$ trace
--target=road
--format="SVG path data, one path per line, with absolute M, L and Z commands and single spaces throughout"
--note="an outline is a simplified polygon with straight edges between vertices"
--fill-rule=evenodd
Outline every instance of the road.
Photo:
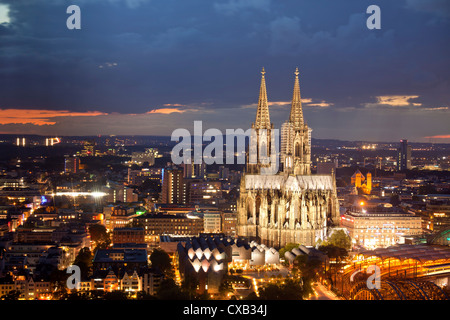
M 315 293 L 309 300 L 340 300 L 340 298 L 336 296 L 333 292 L 329 290 L 323 285 L 319 283 L 315 283 L 314 287 Z

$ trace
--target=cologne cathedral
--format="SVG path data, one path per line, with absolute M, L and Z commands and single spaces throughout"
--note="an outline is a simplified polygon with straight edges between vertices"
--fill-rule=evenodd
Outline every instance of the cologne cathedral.
M 237 229 L 237 235 L 253 240 L 271 247 L 280 248 L 289 243 L 297 243 L 308 246 L 313 246 L 320 240 L 324 241 L 330 228 L 339 224 L 339 204 L 337 199 L 334 172 L 330 175 L 323 175 L 311 174 L 311 131 L 303 117 L 299 80 L 298 68 L 295 73 L 294 87 L 289 118 L 282 126 L 280 134 L 281 141 L 279 151 L 276 158 L 279 163 L 276 167 L 276 171 L 267 171 L 267 162 L 260 161 L 259 153 L 261 148 L 257 149 L 257 161 L 249 161 L 248 155 L 246 169 L 242 177 L 240 187 L 240 195 L 237 205 L 238 216 Z M 274 130 L 274 125 L 270 122 L 269 107 L 266 89 L 265 72 L 263 68 L 255 123 L 251 125 L 259 146 L 263 146 L 264 151 L 273 161 L 276 152 L 271 134 Z

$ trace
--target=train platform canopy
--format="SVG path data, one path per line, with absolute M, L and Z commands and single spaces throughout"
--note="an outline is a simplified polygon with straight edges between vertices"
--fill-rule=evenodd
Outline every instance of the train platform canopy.
M 365 250 L 358 253 L 358 255 L 362 255 L 366 257 L 375 256 L 383 260 L 391 258 L 395 258 L 401 261 L 411 259 L 415 260 L 421 263 L 425 263 L 431 261 L 450 259 L 450 247 L 446 246 L 442 246 L 421 244 L 414 245 L 406 244 L 398 245 L 385 248 L 379 248 L 372 250 Z

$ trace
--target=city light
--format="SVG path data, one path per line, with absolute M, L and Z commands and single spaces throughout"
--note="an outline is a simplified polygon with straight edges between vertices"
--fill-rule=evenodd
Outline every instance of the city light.
M 57 192 L 52 194 L 52 196 L 68 196 L 72 197 L 87 196 L 91 196 L 95 198 L 99 198 L 103 197 L 107 195 L 107 193 L 101 192 L 77 192 L 73 191 L 71 192 Z
M 92 5 L 83 0 L 81 7 L 60 1 L 10 1 L 0 7 L 1 70 L 0 159 L 0 300 L 120 301 L 133 300 L 133 305 L 100 306 L 101 313 L 123 309 L 131 316 L 138 316 L 135 300 L 143 300 L 143 315 L 177 319 L 184 315 L 221 316 L 248 315 L 261 307 L 274 317 L 308 315 L 307 304 L 319 318 L 329 309 L 333 317 L 366 316 L 384 310 L 373 304 L 358 314 L 351 306 L 323 308 L 304 300 L 450 300 L 450 135 L 449 128 L 450 68 L 449 15 L 439 0 L 380 1 L 379 6 L 350 1 L 344 4 L 289 1 L 224 0 L 192 4 L 187 1 L 114 0 Z M 30 310 L 34 319 L 49 312 L 11 306 L 12 316 L 28 318 L 22 311 Z M 415 304 L 430 314 L 440 315 L 435 305 Z M 91 313 L 75 307 L 66 311 L 92 317 Z M 404 319 L 411 306 L 398 309 Z M 291 300 L 287 303 L 270 303 L 274 300 Z

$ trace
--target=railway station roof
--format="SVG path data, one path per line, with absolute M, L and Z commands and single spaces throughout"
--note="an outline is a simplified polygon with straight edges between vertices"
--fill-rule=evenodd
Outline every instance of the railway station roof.
M 405 244 L 403 245 L 398 245 L 385 248 L 379 248 L 372 250 L 365 250 L 358 253 L 358 255 L 362 255 L 366 257 L 375 256 L 384 259 L 395 258 L 401 260 L 413 259 L 419 261 L 420 263 L 424 263 L 428 261 L 434 261 L 444 259 L 450 259 L 450 247 L 444 246 L 431 245 L 421 244 L 415 245 Z

